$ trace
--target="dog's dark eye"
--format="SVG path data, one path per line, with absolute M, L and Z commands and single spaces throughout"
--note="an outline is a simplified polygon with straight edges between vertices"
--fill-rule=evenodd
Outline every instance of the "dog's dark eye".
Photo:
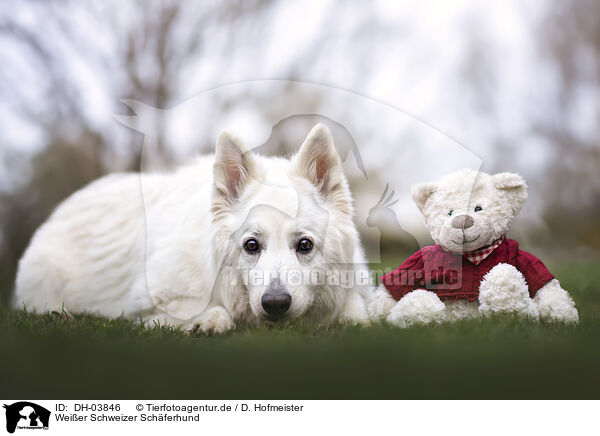
M 452 215 L 454 212 L 454 210 L 450 210 L 448 213 L 448 216 L 452 216 Z
M 247 240 L 244 244 L 244 248 L 247 252 L 251 253 L 255 253 L 259 251 L 260 250 L 260 246 L 257 240 L 253 238 Z
M 478 212 L 482 210 L 482 207 L 481 206 L 477 206 L 474 208 L 474 212 Z
M 297 242 L 297 251 L 302 253 L 306 253 L 311 251 L 313 247 L 313 243 L 311 240 L 306 238 L 303 238 Z

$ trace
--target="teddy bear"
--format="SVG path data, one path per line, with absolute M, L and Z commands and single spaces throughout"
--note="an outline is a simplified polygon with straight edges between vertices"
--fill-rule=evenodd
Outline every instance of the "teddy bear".
M 395 270 L 381 277 L 381 283 L 375 292 L 368 309 L 372 319 L 385 319 L 396 326 L 405 327 L 417 324 L 429 324 L 503 313 L 511 313 L 532 319 L 553 322 L 578 323 L 578 313 L 572 298 L 540 260 L 531 254 L 521 250 L 517 241 L 507 238 L 506 234 L 527 197 L 527 184 L 519 174 L 505 172 L 492 175 L 468 169 L 464 169 L 445 176 L 436 182 L 420 184 L 412 187 L 412 198 L 421 212 L 435 245 L 424 247 L 408 258 Z

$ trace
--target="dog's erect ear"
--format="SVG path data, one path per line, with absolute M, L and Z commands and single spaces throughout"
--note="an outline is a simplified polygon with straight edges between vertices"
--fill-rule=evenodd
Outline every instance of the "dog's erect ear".
M 319 123 L 312 128 L 297 154 L 294 156 L 292 164 L 294 169 L 295 174 L 308 179 L 317 189 L 324 198 L 329 200 L 341 207 L 348 207 L 351 202 L 346 188 L 346 184 L 339 156 L 336 150 L 331 132 L 324 124 Z
M 424 207 L 426 203 L 429 198 L 437 189 L 436 183 L 421 183 L 423 184 L 412 185 L 411 190 L 412 198 L 415 203 L 421 212 L 424 213 Z
M 214 167 L 213 167 L 215 195 L 220 197 L 229 204 L 233 203 L 239 196 L 249 179 L 255 172 L 255 164 L 254 157 L 239 138 L 227 130 L 222 130 L 217 139 Z

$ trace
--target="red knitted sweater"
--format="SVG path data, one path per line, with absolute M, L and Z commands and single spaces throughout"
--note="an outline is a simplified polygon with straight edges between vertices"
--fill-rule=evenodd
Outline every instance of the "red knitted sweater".
M 523 274 L 528 285 L 530 296 L 533 297 L 540 288 L 554 278 L 541 261 L 531 254 L 521 250 L 517 241 L 507 239 L 479 264 L 475 265 L 462 255 L 445 251 L 437 244 L 425 247 L 411 256 L 396 269 L 380 278 L 382 282 L 393 297 L 398 300 L 410 291 L 418 289 L 426 289 L 434 292 L 443 300 L 453 300 L 466 299 L 470 301 L 476 300 L 479 295 L 479 286 L 484 276 L 496 265 L 500 263 L 507 263 L 513 265 Z

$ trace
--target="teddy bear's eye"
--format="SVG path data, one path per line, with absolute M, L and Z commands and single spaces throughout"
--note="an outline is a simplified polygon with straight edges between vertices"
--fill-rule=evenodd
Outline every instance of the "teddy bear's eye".
M 448 212 L 448 216 L 452 216 L 452 215 L 454 211 L 455 210 L 451 210 Z
M 474 212 L 478 212 L 482 210 L 482 207 L 481 206 L 477 206 L 474 208 Z

